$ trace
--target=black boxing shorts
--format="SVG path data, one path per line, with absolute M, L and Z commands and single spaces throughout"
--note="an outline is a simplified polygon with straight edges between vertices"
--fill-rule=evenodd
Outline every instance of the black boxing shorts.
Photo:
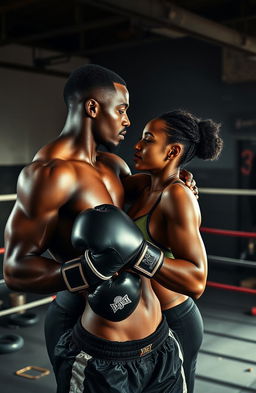
M 55 349 L 55 358 L 57 382 L 57 393 L 181 393 L 187 392 L 182 363 L 182 354 L 178 343 L 164 318 L 156 331 L 145 339 L 123 342 L 110 341 L 95 336 L 84 329 L 79 320 L 75 326 L 61 337 Z

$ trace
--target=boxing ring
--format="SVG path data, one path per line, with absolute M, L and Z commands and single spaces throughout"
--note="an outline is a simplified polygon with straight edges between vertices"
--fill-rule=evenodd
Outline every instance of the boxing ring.
M 256 196 L 256 190 L 240 189 L 209 188 L 199 188 L 199 194 L 201 195 L 205 194 L 241 196 Z M 222 229 L 205 227 L 200 228 L 201 233 L 224 236 L 242 238 L 256 238 L 256 232 L 252 232 L 235 230 Z M 243 267 L 256 268 L 256 261 L 245 260 L 234 258 L 224 257 L 216 255 L 208 255 L 208 261 L 220 264 L 239 266 Z M 232 285 L 210 281 L 207 281 L 207 286 L 217 288 L 224 290 L 228 290 L 247 293 L 256 294 L 256 289 Z M 4 195 L 0 195 L 0 202 L 11 201 L 16 201 L 16 194 L 6 194 Z M 41 300 L 43 305 L 44 304 L 51 302 L 54 297 L 47 297 Z M 0 255 L 4 253 L 4 248 L 0 246 Z M 36 307 L 41 304 L 39 300 L 35 305 Z M 0 280 L 0 284 L 4 284 L 4 279 Z M 28 306 L 27 308 L 35 307 L 32 303 L 31 307 Z M 14 312 L 20 311 L 16 309 L 12 311 Z M 3 315 L 0 310 L 0 317 Z M 11 310 L 8 312 L 11 313 Z
M 256 301 L 253 297 L 256 293 L 256 288 L 251 288 L 223 282 L 219 282 L 207 280 L 206 294 L 211 294 L 211 299 L 222 298 L 225 293 L 231 293 L 230 297 L 240 296 L 244 307 L 250 296 L 250 306 L 247 307 L 247 315 L 242 315 L 238 318 L 241 325 L 246 324 L 249 332 L 247 334 L 239 332 L 232 324 L 232 319 L 228 318 L 226 311 L 218 310 L 216 319 L 213 315 L 214 311 L 214 300 L 212 300 L 213 313 L 209 313 L 208 308 L 203 314 L 205 322 L 205 335 L 204 342 L 199 354 L 198 365 L 196 377 L 197 384 L 204 383 L 216 386 L 216 393 L 221 392 L 223 388 L 228 393 L 232 393 L 241 390 L 244 392 L 256 392 L 256 375 L 254 371 L 256 368 L 256 355 L 251 356 L 240 353 L 231 353 L 229 348 L 231 344 L 236 348 L 241 346 L 245 348 L 256 344 L 256 340 L 248 326 L 256 328 Z M 256 269 L 256 261 L 209 254 L 208 256 L 209 266 L 220 266 Z M 202 226 L 200 229 L 202 235 L 216 237 L 220 236 L 244 239 L 256 239 L 256 232 L 237 230 L 232 230 L 224 228 L 214 228 Z M 0 317 L 5 317 L 49 304 L 54 299 L 54 295 L 40 298 L 24 304 L 3 309 L 0 309 Z M 256 190 L 238 189 L 204 188 L 200 188 L 199 191 L 200 198 L 207 194 L 234 196 L 245 196 L 256 197 Z M 217 377 L 210 374 L 205 365 L 214 366 L 219 365 L 223 368 L 227 364 L 232 368 L 239 377 L 239 381 L 229 375 Z M 0 195 L 0 202 L 6 202 L 15 201 L 17 195 L 13 194 L 7 194 L 5 195 Z M 219 346 L 218 342 L 222 343 L 224 339 L 230 344 L 224 352 Z M 0 245 L 0 257 L 5 251 L 3 245 Z M 5 285 L 4 279 L 0 279 L 0 287 Z M 204 311 L 204 303 L 202 302 L 202 308 Z M 206 296 L 202 295 L 202 301 Z M 199 309 L 201 302 L 201 298 L 199 301 Z M 241 366 L 244 370 L 241 374 Z M 214 341 L 216 348 L 212 344 Z

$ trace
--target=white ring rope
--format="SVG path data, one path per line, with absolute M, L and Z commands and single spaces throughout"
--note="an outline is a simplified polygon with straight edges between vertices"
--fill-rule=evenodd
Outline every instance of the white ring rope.
M 227 265 L 235 265 L 243 267 L 247 267 L 256 268 L 256 261 L 240 259 L 233 258 L 220 256 L 212 255 L 208 255 L 208 260 L 213 262 L 222 263 L 223 263 Z
M 213 194 L 232 195 L 242 195 L 255 196 L 256 194 L 256 190 L 244 189 L 236 189 L 218 188 L 199 188 L 199 193 L 202 194 Z
M 8 308 L 10 309 L 2 310 L 0 312 L 0 317 L 4 316 L 21 311 L 32 308 L 49 303 L 53 301 L 53 297 L 51 296 L 48 297 L 34 301 L 29 303 L 14 307 Z
M 238 189 L 218 188 L 207 188 L 201 187 L 203 188 L 199 188 L 199 193 L 202 194 L 210 194 L 229 195 L 241 195 L 256 196 L 256 190 L 246 189 Z M 0 195 L 0 202 L 16 200 L 17 195 L 15 194 L 2 194 L 4 195 Z
M 0 202 L 5 201 L 9 201 L 16 200 L 17 195 L 15 194 L 2 194 L 4 195 L 0 195 Z

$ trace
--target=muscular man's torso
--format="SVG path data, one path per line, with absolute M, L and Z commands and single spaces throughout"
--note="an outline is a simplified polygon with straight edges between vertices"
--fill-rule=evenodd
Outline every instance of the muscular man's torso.
M 33 174 L 36 170 L 41 170 L 43 166 L 52 166 L 54 169 L 73 172 L 75 174 L 76 184 L 74 184 L 69 197 L 65 204 L 60 208 L 57 221 L 48 250 L 55 259 L 62 262 L 69 260 L 79 255 L 73 248 L 70 241 L 72 227 L 75 217 L 83 210 L 94 207 L 101 204 L 108 203 L 121 207 L 124 205 L 124 189 L 121 181 L 122 171 L 121 165 L 123 161 L 118 157 L 108 153 L 98 152 L 97 159 L 93 166 L 85 162 L 76 160 L 66 160 L 64 161 L 57 159 L 51 161 L 37 160 L 32 163 L 29 169 Z M 142 287 L 141 298 L 138 305 L 133 313 L 126 319 L 120 322 L 111 322 L 101 317 L 94 313 L 88 303 L 87 304 L 82 316 L 82 326 L 91 333 L 109 340 L 116 341 L 124 341 L 141 339 L 153 333 L 162 320 L 160 304 L 152 288 L 150 280 L 142 277 Z M 65 181 L 65 174 L 62 180 Z
M 111 158 L 99 154 L 99 158 L 96 163 L 95 167 L 81 161 L 68 161 L 69 166 L 71 166 L 75 173 L 77 182 L 69 199 L 59 210 L 58 219 L 55 232 L 50 245 L 49 250 L 54 257 L 58 260 L 65 261 L 74 257 L 74 250 L 71 245 L 70 238 L 72 228 L 74 220 L 81 211 L 91 208 L 104 203 L 110 203 L 122 208 L 124 197 L 124 192 L 118 171 L 118 168 L 111 164 Z

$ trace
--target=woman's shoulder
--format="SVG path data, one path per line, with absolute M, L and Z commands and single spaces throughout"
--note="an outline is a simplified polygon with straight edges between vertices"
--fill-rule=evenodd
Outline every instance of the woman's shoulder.
M 191 211 L 191 209 L 198 213 L 199 213 L 199 207 L 198 202 L 195 196 L 191 190 L 186 186 L 184 182 L 178 181 L 168 185 L 164 190 L 161 198 L 162 206 L 163 210 L 167 213 L 174 214 L 179 213 L 184 210 Z
M 189 188 L 182 180 L 178 179 L 176 180 L 165 187 L 163 191 L 163 197 L 166 198 L 175 197 L 173 198 L 179 197 L 183 196 L 182 195 L 194 196 L 192 192 Z

